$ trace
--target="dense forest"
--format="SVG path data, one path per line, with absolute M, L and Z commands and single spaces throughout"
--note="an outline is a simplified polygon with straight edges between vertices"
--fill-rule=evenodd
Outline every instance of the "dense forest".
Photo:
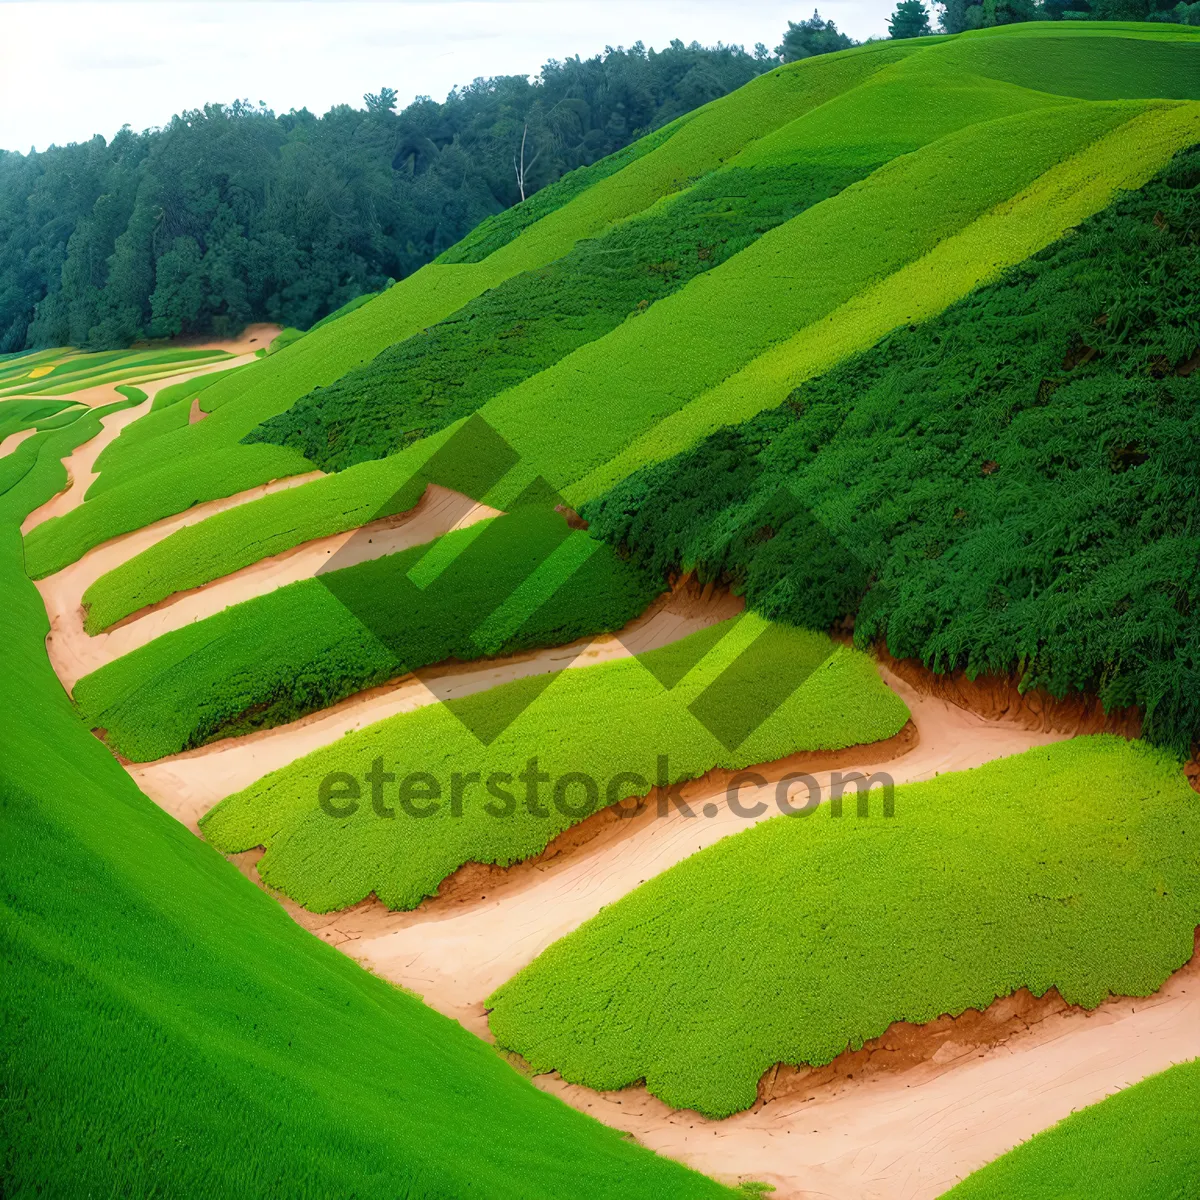
M 252 320 L 267 320 L 304 329 L 358 296 L 377 290 L 430 262 L 489 216 L 521 202 L 564 174 L 593 163 L 776 65 L 847 48 L 854 42 L 815 11 L 811 19 L 790 23 L 776 49 L 673 43 L 661 52 L 635 47 L 547 63 L 537 77 L 505 76 L 477 80 L 439 102 L 422 96 L 399 112 L 392 88 L 365 97 L 365 108 L 340 105 L 319 118 L 305 109 L 280 115 L 242 100 L 182 113 L 165 127 L 23 154 L 0 150 L 0 355 L 31 347 L 69 344 L 92 349 L 125 346 L 138 339 L 186 334 L 231 335 Z M 1028 19 L 1155 19 L 1200 24 L 1200 2 L 1171 4 L 1169 0 L 948 0 L 930 10 L 919 0 L 900 0 L 888 25 L 892 37 L 922 36 L 936 25 L 948 34 Z
M 243 101 L 182 113 L 161 130 L 121 133 L 27 155 L 0 151 L 0 354 L 32 346 L 67 344 L 92 348 L 127 345 L 135 339 L 189 333 L 233 334 L 250 320 L 269 320 L 304 328 L 349 300 L 416 271 L 481 222 L 576 167 L 588 165 L 779 63 L 763 46 L 753 55 L 740 48 L 676 43 L 659 52 L 638 46 L 547 64 L 537 78 L 510 76 L 479 80 L 438 102 L 422 97 L 399 112 L 391 88 L 366 97 L 365 107 L 338 106 L 319 118 L 304 109 L 281 115 Z

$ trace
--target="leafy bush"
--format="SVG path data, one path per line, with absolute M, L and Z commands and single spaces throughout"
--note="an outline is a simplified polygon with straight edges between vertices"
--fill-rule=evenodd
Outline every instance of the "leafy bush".
M 536 1073 L 556 1069 L 568 1080 L 606 1091 L 639 1081 L 669 1105 L 721 1117 L 751 1106 L 760 1076 L 775 1063 L 822 1065 L 900 1021 L 919 1023 L 987 1004 L 1024 986 L 1038 996 L 1055 986 L 1067 1002 L 1093 1008 L 1110 994 L 1147 996 L 1191 956 L 1200 913 L 1200 801 L 1169 754 L 1102 734 L 1076 739 L 894 790 L 895 818 L 881 816 L 878 790 L 867 818 L 845 809 L 837 820 L 828 804 L 803 816 L 777 816 L 700 851 L 639 887 L 551 947 L 489 999 L 491 1028 L 499 1044 L 523 1055 Z
M 918 656 L 933 669 L 1022 674 L 1022 685 L 1052 692 L 1098 691 L 1107 706 L 1141 705 L 1148 737 L 1185 755 L 1200 732 L 1200 641 L 1194 611 L 1200 600 L 1200 542 L 1191 526 L 1198 472 L 1190 447 L 1200 433 L 1200 332 L 1193 285 L 1200 270 L 1200 149 L 1180 154 L 1150 185 L 1119 199 L 1072 234 L 923 326 L 898 333 L 796 392 L 787 405 L 713 435 L 695 449 L 635 476 L 584 510 L 596 533 L 624 546 L 656 572 L 682 565 L 733 579 L 753 607 L 774 618 L 821 625 L 855 614 L 860 644 L 884 637 L 893 654 Z M 755 531 L 772 522 L 773 538 L 756 540 Z
M 903 702 L 884 685 L 870 659 L 811 632 L 790 630 L 750 617 L 712 627 L 649 654 L 530 678 L 397 716 L 339 739 L 224 800 L 201 821 L 206 838 L 226 853 L 265 844 L 259 869 L 264 881 L 316 912 L 348 907 L 372 892 L 391 908 L 413 908 L 459 866 L 470 861 L 506 865 L 539 853 L 560 832 L 588 816 L 592 808 L 649 792 L 653 782 L 689 780 L 715 768 L 737 768 L 807 749 L 835 749 L 890 737 L 909 717 Z M 398 779 L 423 771 L 439 784 L 446 802 L 429 816 L 411 815 L 398 805 L 399 785 L 390 783 L 378 796 L 391 818 L 376 815 L 371 785 L 363 785 L 362 804 L 347 816 L 335 817 L 318 805 L 319 789 L 331 772 L 346 772 L 362 782 L 377 759 Z M 563 778 L 583 772 L 596 783 L 592 796 L 575 784 L 551 805 L 551 790 L 519 783 L 532 758 L 557 789 Z M 718 698 L 722 733 L 735 728 L 753 730 L 730 750 L 701 718 Z M 731 666 L 738 672 L 738 684 L 709 690 Z M 455 794 L 454 776 L 464 779 L 475 771 L 474 782 Z M 486 731 L 491 739 L 485 746 L 475 731 Z M 480 779 L 500 789 L 484 792 Z
M 620 628 L 644 610 L 661 587 L 646 572 L 618 560 L 607 546 L 569 528 L 556 512 L 524 510 L 449 534 L 432 543 L 290 585 L 163 636 L 80 680 L 73 693 L 88 725 L 105 729 L 107 743 L 134 762 L 155 759 L 219 738 L 287 722 L 410 671 L 454 658 L 464 661 L 571 641 Z M 409 578 L 424 558 L 445 554 L 450 563 L 428 586 Z M 503 611 L 506 621 L 497 629 L 494 619 Z

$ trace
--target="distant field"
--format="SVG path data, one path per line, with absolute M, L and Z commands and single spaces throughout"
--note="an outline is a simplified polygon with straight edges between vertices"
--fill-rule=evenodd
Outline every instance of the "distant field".
M 156 349 L 84 353 L 68 350 L 38 351 L 7 363 L 0 362 L 0 398 L 10 395 L 33 394 L 40 396 L 61 396 L 87 387 L 139 378 L 161 376 L 172 368 L 181 369 L 193 365 L 202 365 L 231 356 L 221 350 Z
M 373 893 L 391 908 L 413 908 L 460 865 L 470 861 L 506 865 L 536 855 L 558 834 L 604 805 L 647 793 L 660 776 L 659 757 L 666 756 L 667 781 L 688 780 L 711 770 L 772 761 L 800 750 L 833 749 L 885 739 L 898 732 L 909 718 L 903 702 L 883 684 L 870 658 L 834 644 L 826 636 L 745 619 L 714 626 L 646 655 L 509 683 L 476 695 L 416 710 L 346 736 L 224 800 L 201 821 L 204 836 L 225 853 L 266 845 L 258 867 L 263 880 L 318 913 L 346 907 Z M 335 819 L 318 805 L 319 783 L 333 772 L 347 772 L 361 781 L 378 758 L 398 777 L 426 771 L 445 793 L 445 803 L 425 819 L 396 809 L 399 784 L 387 786 L 386 805 L 399 815 L 387 820 L 375 813 L 368 784 L 357 812 Z M 766 718 L 731 750 L 690 709 L 714 683 L 728 727 Z M 518 782 L 531 757 L 552 782 L 540 792 L 543 812 L 526 806 L 527 786 Z M 571 784 L 553 806 L 550 789 L 577 772 L 597 781 L 591 798 L 583 784 Z M 476 774 L 476 784 L 461 791 L 455 814 L 451 791 L 453 774 Z M 471 730 L 502 729 L 486 747 Z M 737 672 L 738 686 L 717 683 L 727 668 Z M 485 791 L 481 780 L 494 779 L 498 791 Z M 669 691 L 659 680 L 679 680 Z
M 895 817 L 884 818 L 877 789 L 869 818 L 857 817 L 848 800 L 842 819 L 831 819 L 828 806 L 805 817 L 776 817 L 701 851 L 641 886 L 557 943 L 490 998 L 490 1026 L 499 1044 L 520 1053 L 537 1073 L 557 1069 L 566 1079 L 605 1091 L 641 1081 L 671 1106 L 723 1117 L 752 1105 L 760 1076 L 775 1063 L 822 1065 L 900 1021 L 917 1023 L 979 1007 L 1025 986 L 1037 996 L 1055 986 L 1067 1002 L 1093 1008 L 1110 994 L 1147 996 L 1191 956 L 1200 913 L 1200 804 L 1172 756 L 1108 735 L 1076 739 L 895 790 Z

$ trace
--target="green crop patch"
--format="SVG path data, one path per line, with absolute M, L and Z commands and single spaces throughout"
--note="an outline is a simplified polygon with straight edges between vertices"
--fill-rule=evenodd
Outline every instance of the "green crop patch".
M 1142 1081 L 1070 1116 L 971 1175 L 944 1195 L 943 1200 L 1061 1200 L 1065 1197 L 1085 1197 L 1090 1200 L 1181 1200 L 1200 1194 L 1200 1125 L 1189 1116 L 1200 1111 L 1200 1060 L 1192 1060 Z
M 570 1081 L 607 1091 L 641 1081 L 670 1106 L 723 1117 L 753 1105 L 760 1076 L 776 1063 L 823 1065 L 901 1021 L 920 1023 L 987 1004 L 1024 986 L 1039 996 L 1054 986 L 1067 1002 L 1093 1008 L 1110 994 L 1147 996 L 1191 956 L 1200 913 L 1200 801 L 1170 754 L 1101 734 L 1060 743 L 970 770 L 896 788 L 890 819 L 876 789 L 835 817 L 829 804 L 770 819 L 695 854 L 614 903 L 549 949 L 489 999 L 490 1026 L 500 1045 L 520 1053 L 537 1073 L 555 1069 Z
M 617 630 L 642 613 L 661 587 L 647 572 L 617 559 L 608 546 L 569 528 L 557 512 L 522 510 L 445 536 L 438 541 L 290 585 L 163 636 L 77 682 L 73 695 L 88 725 L 105 729 L 108 744 L 133 761 L 149 761 L 220 738 L 285 723 L 403 674 L 450 659 L 469 660 L 568 643 L 581 637 Z M 428 582 L 417 575 L 436 554 L 449 563 Z
M 860 644 L 883 637 L 894 654 L 918 656 L 938 671 L 1021 672 L 1023 684 L 1059 695 L 1097 690 L 1107 706 L 1141 705 L 1147 736 L 1186 755 L 1200 732 L 1200 692 L 1194 670 L 1200 648 L 1193 608 L 1200 600 L 1200 542 L 1190 520 L 1198 483 L 1191 448 L 1200 433 L 1200 333 L 1193 283 L 1200 274 L 1200 149 L 1182 153 L 1150 184 L 1121 198 L 1064 239 L 920 328 L 899 333 L 796 392 L 785 406 L 713 435 L 695 449 L 635 476 L 583 510 L 595 532 L 625 547 L 658 573 L 681 566 L 734 581 L 752 606 L 769 617 L 822 627 L 855 613 Z M 753 537 L 783 488 L 790 507 L 768 542 Z
M 903 702 L 883 684 L 871 660 L 818 634 L 776 626 L 751 616 L 713 627 L 641 656 L 519 681 L 391 718 L 298 760 L 218 804 L 202 821 L 204 835 L 227 853 L 264 844 L 267 850 L 258 867 L 264 881 L 316 912 L 343 908 L 374 892 L 390 908 L 413 908 L 464 862 L 509 864 L 538 854 L 559 833 L 605 805 L 648 794 L 652 786 L 696 778 L 715 768 L 737 768 L 809 749 L 836 749 L 891 737 L 909 718 Z M 749 647 L 760 677 L 723 690 L 725 724 L 714 732 L 692 708 Z M 771 712 L 763 714 L 759 691 L 767 673 L 793 688 Z M 737 725 L 744 709 L 753 732 L 731 749 L 720 735 Z M 773 650 L 767 663 L 752 650 L 764 634 Z M 356 783 L 361 801 L 344 808 L 347 780 Z

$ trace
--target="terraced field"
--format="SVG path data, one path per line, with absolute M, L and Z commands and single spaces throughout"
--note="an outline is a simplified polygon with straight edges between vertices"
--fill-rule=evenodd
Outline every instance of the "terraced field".
M 1200 1180 L 1200 1147 L 1188 1122 L 1200 1044 L 1195 948 L 1200 919 L 1200 806 L 1193 758 L 1200 739 L 1200 481 L 1192 452 L 1200 403 L 1200 33 L 1169 25 L 1052 22 L 866 46 L 781 67 L 489 220 L 433 264 L 296 337 L 260 330 L 234 346 L 90 356 L 51 350 L 0 361 L 0 576 L 10 602 L 13 684 L 5 692 L 5 936 L 25 1032 L 11 1068 L 12 1191 L 205 1191 L 220 1177 L 246 1191 L 431 1196 L 840 1196 L 1184 1196 Z

